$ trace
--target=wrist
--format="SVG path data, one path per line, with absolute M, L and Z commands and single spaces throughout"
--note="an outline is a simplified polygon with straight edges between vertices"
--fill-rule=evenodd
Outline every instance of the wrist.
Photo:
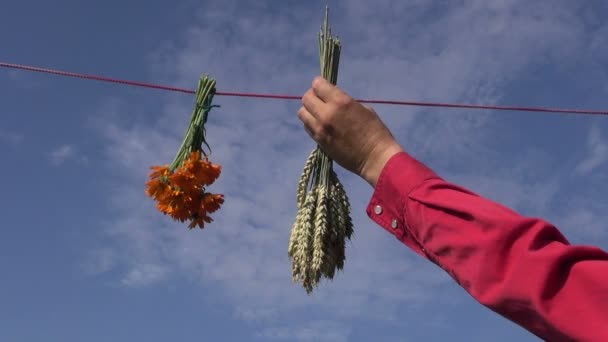
M 375 188 L 379 177 L 387 162 L 396 154 L 404 151 L 402 147 L 396 142 L 382 148 L 379 148 L 378 151 L 371 153 L 369 158 L 362 169 L 360 176 L 368 182 L 371 186 Z

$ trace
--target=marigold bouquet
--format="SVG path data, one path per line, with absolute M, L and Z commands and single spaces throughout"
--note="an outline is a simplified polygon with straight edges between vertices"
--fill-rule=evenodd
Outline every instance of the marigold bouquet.
M 175 220 L 183 223 L 189 221 L 189 228 L 204 228 L 205 224 L 213 221 L 209 214 L 217 211 L 224 202 L 224 196 L 220 194 L 214 194 L 207 191 L 207 187 L 213 184 L 221 174 L 221 166 L 210 162 L 207 153 L 202 149 L 203 144 L 209 148 L 205 138 L 205 125 L 210 109 L 217 106 L 211 105 L 215 89 L 216 81 L 206 76 L 200 78 L 196 92 L 196 105 L 193 111 L 189 125 L 180 148 L 172 163 L 164 166 L 152 166 L 149 180 L 146 185 L 146 194 L 157 202 L 157 207 L 163 214 L 171 216 Z

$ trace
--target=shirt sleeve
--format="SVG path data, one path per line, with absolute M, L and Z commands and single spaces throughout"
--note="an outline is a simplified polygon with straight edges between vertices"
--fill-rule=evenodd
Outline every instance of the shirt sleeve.
M 403 151 L 392 157 L 382 171 L 367 209 L 370 218 L 415 252 L 438 265 L 480 303 L 545 340 L 552 341 L 608 341 L 608 253 L 596 247 L 571 245 L 556 227 L 541 219 L 526 217 L 461 187 L 445 181 L 424 165 Z

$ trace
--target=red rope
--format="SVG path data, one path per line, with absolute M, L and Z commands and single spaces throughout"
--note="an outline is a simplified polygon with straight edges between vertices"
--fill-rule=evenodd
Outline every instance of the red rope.
M 446 103 L 403 101 L 358 99 L 357 102 L 372 104 L 398 105 L 411 106 L 434 107 L 455 108 L 478 109 L 536 112 L 557 113 L 583 114 L 600 115 L 608 115 L 608 111 L 602 110 L 569 109 L 534 107 L 502 106 Z M 65 76 L 107 82 L 140 87 L 150 88 L 183 93 L 194 94 L 195 91 L 188 89 L 141 82 L 124 80 L 100 76 L 83 74 L 52 69 L 43 68 L 10 63 L 0 62 L 0 67 L 16 69 Z M 293 100 L 300 100 L 301 96 L 269 94 L 230 92 L 216 92 L 216 95 L 221 96 L 258 98 Z

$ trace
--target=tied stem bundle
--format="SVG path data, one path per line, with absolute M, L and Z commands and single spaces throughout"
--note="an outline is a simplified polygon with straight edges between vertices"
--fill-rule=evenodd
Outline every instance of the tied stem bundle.
M 196 104 L 191 117 L 189 125 L 181 145 L 172 163 L 164 166 L 152 166 L 149 180 L 147 183 L 146 194 L 157 202 L 157 207 L 163 214 L 171 216 L 175 220 L 181 222 L 190 221 L 189 228 L 192 229 L 196 227 L 203 229 L 205 224 L 213 221 L 209 214 L 218 210 L 224 201 L 224 195 L 209 193 L 206 188 L 215 182 L 221 173 L 221 166 L 210 162 L 207 153 L 202 149 L 203 144 L 209 148 L 205 137 L 206 133 L 205 126 L 209 112 L 215 106 L 211 105 L 215 91 L 216 81 L 206 76 L 200 78 L 196 92 Z
M 306 162 L 297 188 L 297 206 L 298 212 L 293 226 L 289 243 L 288 252 L 292 262 L 292 277 L 295 282 L 301 282 L 306 291 L 310 294 L 320 281 L 322 276 L 332 280 L 337 269 L 342 270 L 344 266 L 345 256 L 345 240 L 350 239 L 353 233 L 353 225 L 350 215 L 350 205 L 348 197 L 333 168 L 333 161 L 317 146 L 312 152 Z M 326 7 L 325 21 L 319 36 L 319 47 L 322 76 L 333 84 L 337 84 L 339 62 L 341 47 L 338 37 L 332 37 L 328 17 L 329 11 Z

